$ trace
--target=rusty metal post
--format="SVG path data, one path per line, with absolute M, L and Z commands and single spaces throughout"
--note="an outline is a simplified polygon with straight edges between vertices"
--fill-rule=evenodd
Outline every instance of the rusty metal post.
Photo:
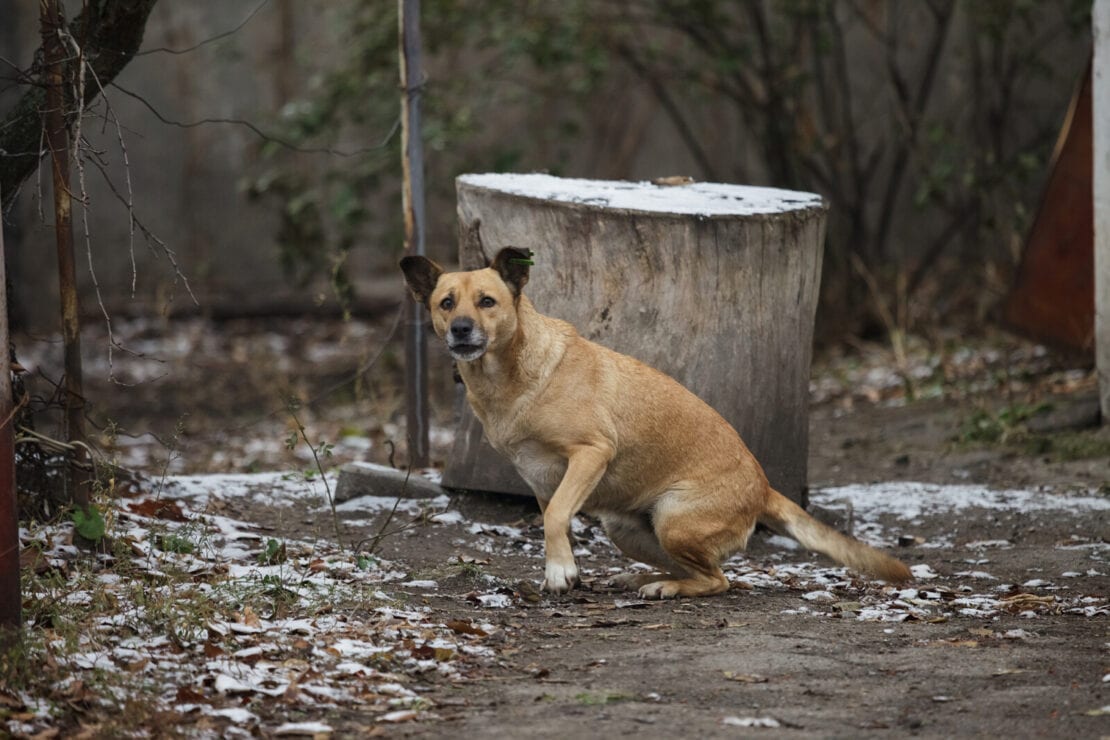
M 424 174 L 421 126 L 421 95 L 423 82 L 421 65 L 420 0 L 398 0 L 399 20 L 402 145 L 404 231 L 406 254 L 425 255 L 425 232 Z M 428 371 L 423 327 L 426 319 L 424 307 L 406 299 L 404 311 L 406 376 L 405 381 L 409 459 L 410 467 L 423 467 L 429 463 L 429 449 Z
M 10 346 L 7 305 L 6 277 L 2 219 L 0 219 L 0 645 L 5 639 L 4 631 L 18 629 L 21 624 L 21 597 L 17 498 L 15 480 L 14 447 L 14 410 L 11 380 Z
M 64 356 L 65 424 L 65 441 L 85 443 L 84 403 L 76 272 L 72 225 L 72 194 L 70 184 L 70 159 L 66 104 L 64 67 L 67 53 L 61 41 L 62 23 L 58 0 L 42 0 L 40 7 L 40 20 L 45 66 L 46 99 L 44 115 L 45 137 L 52 166 L 55 221 Z M 83 470 L 86 457 L 83 445 L 77 445 L 72 453 L 67 489 L 75 505 L 85 509 L 89 503 L 89 489 L 87 477 Z

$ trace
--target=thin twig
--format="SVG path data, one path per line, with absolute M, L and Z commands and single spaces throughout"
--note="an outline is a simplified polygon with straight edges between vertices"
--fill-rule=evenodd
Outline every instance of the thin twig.
M 116 82 L 111 82 L 112 86 L 124 94 L 137 100 L 153 114 L 161 123 L 181 128 L 192 128 L 212 124 L 234 125 L 244 127 L 265 141 L 277 144 L 290 150 L 302 153 L 321 153 L 343 157 L 353 157 L 385 149 L 400 126 L 400 116 L 396 119 L 392 127 L 382 140 L 376 145 L 349 151 L 344 151 L 327 147 L 311 148 L 301 147 L 288 141 L 265 132 L 249 121 L 233 118 L 207 118 L 189 122 L 177 121 L 167 118 L 142 96 L 122 87 Z
M 343 547 L 341 527 L 336 506 L 327 476 L 319 457 L 317 449 L 308 438 L 306 429 L 296 413 L 299 402 L 293 396 L 287 397 L 286 409 L 296 425 L 299 436 L 309 448 L 318 471 L 324 484 L 327 500 L 332 514 L 337 544 Z
M 231 29 L 204 40 L 192 46 L 181 49 L 173 49 L 165 47 L 160 47 L 138 52 L 134 55 L 137 57 L 157 53 L 165 53 L 175 55 L 181 55 L 189 53 L 198 49 L 206 45 L 233 35 L 246 26 L 263 7 L 268 4 L 269 0 L 262 0 L 250 13 L 247 17 L 236 26 Z

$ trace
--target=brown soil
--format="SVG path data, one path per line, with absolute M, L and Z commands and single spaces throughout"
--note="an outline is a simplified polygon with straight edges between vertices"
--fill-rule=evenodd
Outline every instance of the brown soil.
M 628 565 L 605 541 L 579 537 L 589 554 L 578 559 L 588 576 L 583 587 L 566 597 L 552 597 L 534 592 L 542 573 L 542 532 L 534 503 L 516 498 L 460 495 L 452 503 L 467 521 L 520 527 L 521 537 L 469 533 L 463 525 L 434 526 L 387 540 L 382 555 L 403 564 L 413 578 L 436 580 L 438 589 L 410 597 L 410 603 L 431 607 L 440 618 L 493 622 L 498 660 L 474 668 L 468 681 L 454 682 L 428 677 L 422 688 L 434 708 L 425 721 L 386 727 L 388 736 L 409 737 L 719 737 L 756 734 L 790 737 L 932 736 L 1099 737 L 1110 731 L 1107 716 L 1093 716 L 1110 702 L 1110 619 L 1042 609 L 1030 615 L 965 616 L 950 611 L 941 618 L 900 622 L 859 621 L 849 612 L 791 613 L 807 603 L 801 595 L 821 587 L 803 577 L 776 588 L 735 589 L 716 598 L 647 603 L 604 587 L 605 574 Z M 1060 460 L 1017 453 L 1011 445 L 971 446 L 954 441 L 967 414 L 966 402 L 917 403 L 898 408 L 862 407 L 846 413 L 831 406 L 813 410 L 810 476 L 815 486 L 897 480 L 1090 490 L 1110 483 L 1109 459 Z M 925 563 L 939 573 L 942 587 L 986 594 L 999 583 L 1022 584 L 1038 578 L 1062 585 L 1061 572 L 1084 572 L 1059 589 L 1015 586 L 1012 592 L 1075 598 L 1110 594 L 1108 550 L 1061 549 L 1071 538 L 1104 543 L 1110 533 L 1108 513 L 970 511 L 889 524 L 916 543 L 896 551 L 910 565 Z M 769 572 L 813 557 L 773 547 L 761 533 L 748 549 L 751 566 Z M 843 602 L 889 599 L 890 588 L 857 580 L 833 592 Z M 473 602 L 476 592 L 512 594 L 510 607 L 490 610 Z M 338 728 L 364 728 L 365 718 L 339 711 L 322 718 Z M 774 720 L 778 728 L 729 727 L 727 718 Z M 1013 547 L 984 551 L 970 542 L 1008 539 Z M 999 580 L 986 583 L 957 573 L 985 569 Z M 266 519 L 266 513 L 243 511 L 240 516 Z M 935 547 L 955 532 L 952 545 Z
M 542 539 L 535 503 L 522 499 L 459 494 L 451 504 L 470 522 L 513 525 L 519 536 L 469 532 L 465 524 L 428 525 L 388 539 L 380 552 L 416 578 L 435 580 L 439 587 L 407 596 L 409 603 L 428 606 L 443 619 L 472 619 L 499 627 L 484 643 L 497 651 L 495 660 L 476 660 L 463 682 L 428 675 L 417 687 L 431 704 L 419 721 L 379 726 L 381 733 L 398 737 L 717 737 L 758 735 L 792 737 L 928 736 L 1099 737 L 1110 733 L 1110 680 L 1110 621 L 1105 614 L 1085 616 L 1050 607 L 978 617 L 942 609 L 935 618 L 891 622 L 859 620 L 851 609 L 811 604 L 802 595 L 824 587 L 810 576 L 778 577 L 778 586 L 737 587 L 715 598 L 646 603 L 603 586 L 608 570 L 628 563 L 589 529 L 582 538 L 583 587 L 562 598 L 535 593 L 542 572 Z M 1076 421 L 1033 435 L 1025 423 L 1002 427 L 995 442 L 984 443 L 966 426 L 978 411 L 990 419 L 1015 404 L 1012 385 L 888 407 L 883 392 L 862 402 L 847 392 L 826 399 L 812 411 L 809 475 L 813 487 L 895 480 L 987 484 L 995 488 L 1107 489 L 1110 479 L 1105 431 L 1075 429 Z M 887 526 L 909 542 L 896 553 L 910 565 L 928 564 L 940 577 L 919 587 L 986 593 L 999 583 L 1016 584 L 1009 595 L 1105 598 L 1110 591 L 1110 551 L 1097 545 L 1110 537 L 1110 515 L 1059 511 L 1028 513 L 968 509 Z M 242 437 L 201 413 L 192 415 L 180 442 L 187 470 L 248 468 Z M 243 502 L 227 514 L 274 527 L 275 534 L 304 538 L 314 526 L 325 537 L 333 530 L 324 508 L 277 512 Z M 312 429 L 334 440 L 340 425 L 354 424 L 371 436 L 388 434 L 358 398 L 352 408 L 306 410 Z M 815 561 L 806 553 L 774 547 L 759 533 L 741 567 L 775 576 L 790 564 Z M 1022 402 L 1038 403 L 1049 396 L 1057 409 L 1084 403 L 1091 391 L 1089 375 L 1063 388 L 1023 387 Z M 312 716 L 291 708 L 281 720 L 322 720 L 342 734 L 365 731 L 368 719 L 353 710 L 324 710 Z M 831 589 L 840 605 L 893 599 L 882 585 L 845 577 Z M 189 402 L 139 393 L 172 415 L 188 410 Z M 394 398 L 381 382 L 372 388 L 372 402 L 395 413 Z M 476 604 L 475 594 L 499 592 L 510 598 L 505 609 Z M 227 361 L 253 368 L 276 388 L 264 360 L 247 362 L 230 351 Z M 289 424 L 279 418 L 254 436 L 284 436 Z M 999 580 L 988 583 L 956 574 L 985 568 Z M 985 551 L 969 543 L 1005 539 L 1012 547 Z M 777 728 L 732 726 L 732 721 L 773 720 Z M 353 540 L 375 531 L 377 524 L 349 529 Z M 114 411 L 138 424 L 141 409 Z M 204 411 L 222 396 L 202 391 Z M 1066 542 L 1091 543 L 1091 548 L 1062 549 Z M 193 377 L 213 372 L 210 357 Z M 255 409 L 267 407 L 252 384 Z M 1022 586 L 1037 578 L 1060 586 Z M 379 444 L 368 456 L 381 460 L 386 450 Z M 1064 581 L 1062 572 L 1082 573 Z

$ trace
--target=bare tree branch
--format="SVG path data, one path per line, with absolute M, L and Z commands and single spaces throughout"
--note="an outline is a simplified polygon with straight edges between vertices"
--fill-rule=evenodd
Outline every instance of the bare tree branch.
M 621 44 L 617 48 L 618 53 L 641 78 L 646 82 L 674 125 L 684 143 L 702 171 L 703 179 L 718 180 L 719 176 L 698 138 L 683 115 L 681 109 L 657 75 L 653 74 L 628 46 Z
M 160 112 L 147 100 L 139 94 L 121 87 L 118 83 L 112 83 L 112 87 L 141 103 L 147 109 L 161 122 L 167 125 L 185 129 L 214 124 L 232 125 L 246 128 L 264 141 L 271 142 L 290 150 L 302 153 L 320 153 L 343 157 L 353 157 L 386 148 L 400 127 L 400 117 L 396 119 L 392 127 L 378 144 L 349 151 L 339 150 L 327 147 L 305 148 L 264 131 L 250 121 L 234 118 L 206 118 L 189 122 L 183 122 L 169 119 Z
M 104 84 L 112 81 L 134 56 L 140 47 L 148 17 L 157 0 L 105 0 L 84 3 L 83 11 L 71 25 L 74 36 L 78 39 L 97 78 Z M 41 135 L 41 112 L 45 104 L 46 90 L 36 86 L 25 93 L 0 125 L 0 191 L 3 199 L 0 203 L 0 212 L 6 212 L 13 202 L 23 182 L 37 169 L 42 149 L 39 144 Z M 99 86 L 89 86 L 85 91 L 84 105 L 91 103 L 99 93 Z

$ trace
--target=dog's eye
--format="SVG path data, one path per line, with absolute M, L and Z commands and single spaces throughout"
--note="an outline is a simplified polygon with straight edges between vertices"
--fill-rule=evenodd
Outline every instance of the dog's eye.
M 496 305 L 496 300 L 489 296 L 484 296 L 478 301 L 478 306 L 482 308 L 488 308 L 492 307 Z
M 455 304 L 454 300 L 451 296 L 447 296 L 441 300 L 439 305 L 442 310 L 448 311 L 452 309 Z

